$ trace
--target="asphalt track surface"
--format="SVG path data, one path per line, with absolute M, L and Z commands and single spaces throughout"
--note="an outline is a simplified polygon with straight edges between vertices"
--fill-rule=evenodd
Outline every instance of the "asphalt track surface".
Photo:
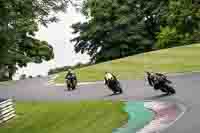
M 124 93 L 121 95 L 117 95 L 111 96 L 112 92 L 105 87 L 103 83 L 99 82 L 95 84 L 86 85 L 82 85 L 78 86 L 77 90 L 68 92 L 65 87 L 61 87 L 49 85 L 47 85 L 48 78 L 29 79 L 21 81 L 11 85 L 0 85 L 0 98 L 13 98 L 19 101 L 38 101 L 36 100 L 43 101 L 61 101 L 66 100 L 70 101 L 79 100 L 111 100 L 109 99 L 116 100 L 129 100 L 134 101 L 141 100 L 145 101 L 152 100 L 167 101 L 180 103 L 186 106 L 187 110 L 183 116 L 172 125 L 161 133 L 200 133 L 200 119 L 199 115 L 200 111 L 200 73 L 189 73 L 191 74 L 178 75 L 174 76 L 170 76 L 169 79 L 173 81 L 174 86 L 178 94 L 171 96 L 165 96 L 159 91 L 155 92 L 144 80 L 121 81 L 122 86 L 124 89 Z

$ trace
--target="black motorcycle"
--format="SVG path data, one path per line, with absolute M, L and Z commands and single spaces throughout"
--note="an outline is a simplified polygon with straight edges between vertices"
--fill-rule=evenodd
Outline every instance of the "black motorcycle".
M 118 94 L 119 92 L 119 94 L 123 93 L 123 91 L 121 87 L 120 82 L 117 80 L 108 80 L 106 84 L 108 88 L 112 91 L 113 91 L 114 94 Z
M 68 76 L 66 80 L 66 84 L 68 89 L 68 91 L 73 90 L 75 90 L 77 85 L 77 81 L 75 77 L 72 76 Z
M 156 73 L 156 76 L 152 76 L 149 72 L 145 72 L 147 73 L 147 78 L 150 86 L 154 87 L 155 90 L 160 90 L 168 95 L 170 94 L 174 94 L 176 93 L 175 89 L 171 86 L 172 83 L 173 82 L 167 79 L 167 76 L 164 75 L 159 73 Z

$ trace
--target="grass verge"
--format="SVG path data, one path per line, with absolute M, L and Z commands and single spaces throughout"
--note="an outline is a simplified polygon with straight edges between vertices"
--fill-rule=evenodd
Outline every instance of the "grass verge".
M 105 71 L 110 71 L 114 73 L 119 76 L 117 77 L 120 79 L 135 79 L 142 78 L 144 75 L 144 71 L 146 70 L 150 70 L 160 72 L 166 72 L 170 73 L 181 72 L 200 71 L 200 62 L 198 61 L 200 57 L 200 44 L 192 44 L 194 45 L 190 45 L 178 47 L 167 49 L 140 54 L 134 56 L 130 56 L 125 58 L 120 59 L 106 62 L 78 69 L 76 71 L 79 81 L 92 81 L 103 80 L 103 78 Z M 64 77 L 66 73 L 67 72 L 61 72 L 55 80 L 56 83 L 64 83 Z
M 127 121 L 127 113 L 124 112 L 123 109 L 124 104 L 122 102 L 114 101 L 83 101 L 81 102 L 56 102 L 52 103 L 48 102 L 17 102 L 16 106 L 17 114 L 16 118 L 6 123 L 0 127 L 0 132 L 3 133 L 80 133 L 111 133 L 113 129 L 119 127 L 123 125 L 123 123 Z
M 0 86 L 1 85 L 7 86 L 12 85 L 16 83 L 16 81 L 12 80 L 8 81 L 6 81 L 0 82 Z

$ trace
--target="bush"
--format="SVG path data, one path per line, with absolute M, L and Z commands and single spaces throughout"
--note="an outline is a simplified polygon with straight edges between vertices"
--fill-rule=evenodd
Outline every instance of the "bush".
M 37 75 L 38 78 L 43 77 L 41 75 Z
M 23 74 L 20 76 L 20 80 L 22 80 L 26 79 L 26 74 Z
M 157 36 L 157 40 L 158 38 L 156 45 L 154 46 L 158 49 L 166 48 L 176 46 L 179 39 L 179 37 L 176 29 L 174 28 L 170 28 L 168 25 L 167 27 L 161 28 L 161 30 L 159 34 Z

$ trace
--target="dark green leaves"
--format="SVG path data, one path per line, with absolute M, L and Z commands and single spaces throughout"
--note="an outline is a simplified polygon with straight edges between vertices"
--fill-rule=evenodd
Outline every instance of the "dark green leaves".
M 130 0 L 100 0 L 102 1 L 94 0 L 86 0 L 83 6 L 82 11 L 89 19 L 87 22 L 74 24 L 72 27 L 74 29 L 74 33 L 79 33 L 79 36 L 71 40 L 76 43 L 75 48 L 76 52 L 86 52 L 93 57 L 96 61 L 101 61 L 101 59 L 112 59 L 117 58 L 150 50 L 153 46 L 156 38 L 156 34 L 159 30 L 160 24 L 160 11 L 161 5 L 164 6 L 165 1 L 143 0 L 144 1 Z M 150 17 L 146 21 L 144 19 Z
M 76 52 L 87 53 L 91 56 L 94 60 L 99 61 L 112 59 L 143 52 L 152 50 L 156 48 L 162 48 L 171 47 L 184 44 L 188 44 L 193 42 L 200 41 L 199 37 L 200 33 L 199 26 L 200 28 L 200 5 L 198 1 L 194 0 L 125 0 L 85 0 L 82 9 L 83 14 L 88 18 L 88 21 L 84 23 L 78 23 L 73 25 L 74 33 L 79 34 L 79 36 L 71 40 L 75 43 L 75 48 Z

